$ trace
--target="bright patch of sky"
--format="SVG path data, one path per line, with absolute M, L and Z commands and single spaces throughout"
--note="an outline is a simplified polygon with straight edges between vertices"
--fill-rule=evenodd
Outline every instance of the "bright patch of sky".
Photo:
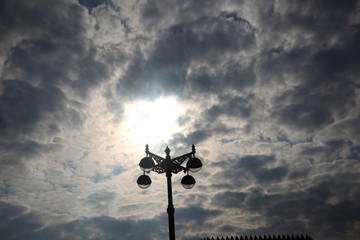
M 151 101 L 143 101 L 143 100 L 127 103 L 124 108 L 124 120 L 119 130 L 124 133 L 124 137 L 134 143 L 138 143 L 145 142 L 150 144 L 162 142 L 168 140 L 173 134 L 178 132 L 181 130 L 177 122 L 177 120 L 183 112 L 181 105 L 177 103 L 176 98 L 162 98 Z

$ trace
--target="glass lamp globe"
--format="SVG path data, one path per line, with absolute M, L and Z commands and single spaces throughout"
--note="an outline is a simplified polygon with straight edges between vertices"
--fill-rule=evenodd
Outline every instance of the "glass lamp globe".
M 181 183 L 182 184 L 184 188 L 189 189 L 190 189 L 194 186 L 196 182 L 194 178 L 190 175 L 186 175 L 182 178 Z
M 189 171 L 194 172 L 198 172 L 201 168 L 203 166 L 202 162 L 197 158 L 195 157 L 193 158 L 192 158 L 188 161 L 186 165 L 187 169 L 189 169 Z
M 145 189 L 149 187 L 150 186 L 152 182 L 149 176 L 145 175 L 141 175 L 138 179 L 137 182 L 138 186 L 143 189 Z
M 140 161 L 139 165 L 142 171 L 143 170 L 145 172 L 149 172 L 154 168 L 155 164 L 153 160 L 151 160 L 153 159 L 149 157 L 145 157 Z

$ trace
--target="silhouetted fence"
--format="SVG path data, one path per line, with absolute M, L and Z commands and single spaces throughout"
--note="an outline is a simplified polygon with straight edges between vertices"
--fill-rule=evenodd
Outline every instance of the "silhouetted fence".
M 284 236 L 285 235 L 279 236 L 281 235 L 275 236 L 276 235 L 270 236 L 270 235 L 268 236 L 249 236 L 242 237 L 244 236 L 237 237 L 239 236 L 233 237 L 225 237 L 227 238 L 221 237 L 222 238 L 218 237 L 214 238 L 214 237 L 210 238 L 208 237 L 200 240 L 313 240 L 310 236 L 306 235 L 300 235 L 293 236 L 295 235 L 288 236 L 290 235 Z

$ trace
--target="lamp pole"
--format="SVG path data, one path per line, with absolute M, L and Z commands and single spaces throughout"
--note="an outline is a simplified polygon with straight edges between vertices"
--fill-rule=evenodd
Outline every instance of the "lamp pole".
M 167 211 L 168 215 L 169 233 L 169 239 L 171 240 L 175 240 L 175 233 L 174 216 L 175 210 L 173 205 L 172 192 L 172 183 L 171 179 L 172 175 L 171 168 L 168 167 L 166 170 L 167 183 L 168 197 L 168 206 Z M 167 147 L 165 151 L 166 155 L 166 161 L 169 163 L 171 160 L 170 153 L 170 149 Z
M 196 182 L 194 178 L 190 175 L 189 176 L 189 171 L 193 172 L 197 172 L 201 169 L 202 165 L 201 161 L 195 157 L 196 150 L 194 145 L 192 145 L 192 151 L 188 153 L 175 158 L 171 159 L 170 154 L 170 150 L 167 146 L 165 150 L 166 156 L 167 157 L 163 158 L 149 151 L 149 146 L 146 144 L 145 149 L 146 156 L 140 161 L 139 165 L 144 174 L 139 177 L 137 181 L 140 188 L 146 189 L 151 185 L 151 181 L 150 177 L 145 174 L 153 171 L 159 174 L 166 173 L 167 180 L 168 200 L 168 208 L 167 208 L 169 228 L 169 240 L 175 240 L 175 231 L 174 216 L 175 210 L 173 205 L 172 190 L 172 183 L 171 178 L 173 173 L 176 174 L 181 171 L 188 174 L 182 178 L 181 182 L 184 188 L 189 189 L 193 187 Z M 181 166 L 182 163 L 188 159 L 186 167 Z

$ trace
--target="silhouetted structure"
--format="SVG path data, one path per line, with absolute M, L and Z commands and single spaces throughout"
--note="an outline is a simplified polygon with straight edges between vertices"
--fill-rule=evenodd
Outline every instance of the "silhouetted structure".
M 275 236 L 276 235 L 270 236 L 272 235 L 264 236 L 249 236 L 242 237 L 244 236 L 237 237 L 239 236 L 232 237 L 234 236 L 228 237 L 219 237 L 213 238 L 215 237 L 210 238 L 208 237 L 200 240 L 313 240 L 310 236 L 306 235 L 300 235 L 293 236 L 295 235 L 288 236 L 290 235 L 284 236 L 286 235 L 279 236 L 281 235 Z
M 171 180 L 172 174 L 176 174 L 182 171 L 187 174 L 182 178 L 181 183 L 185 189 L 189 189 L 193 187 L 196 182 L 194 178 L 188 172 L 197 172 L 201 169 L 202 165 L 201 161 L 195 157 L 196 150 L 194 145 L 192 145 L 192 150 L 191 152 L 172 159 L 171 160 L 170 154 L 170 150 L 167 146 L 165 150 L 166 156 L 167 157 L 163 158 L 149 151 L 149 146 L 146 144 L 145 149 L 146 156 L 140 161 L 139 165 L 144 174 L 139 177 L 137 181 L 138 186 L 143 189 L 147 188 L 151 185 L 151 181 L 150 177 L 145 174 L 153 171 L 159 173 L 159 174 L 166 173 L 167 180 L 168 196 L 168 208 L 167 208 L 169 227 L 169 240 L 175 240 L 175 235 L 174 214 L 175 210 L 173 205 L 172 194 L 172 184 Z M 186 167 L 181 166 L 182 163 L 188 159 Z

